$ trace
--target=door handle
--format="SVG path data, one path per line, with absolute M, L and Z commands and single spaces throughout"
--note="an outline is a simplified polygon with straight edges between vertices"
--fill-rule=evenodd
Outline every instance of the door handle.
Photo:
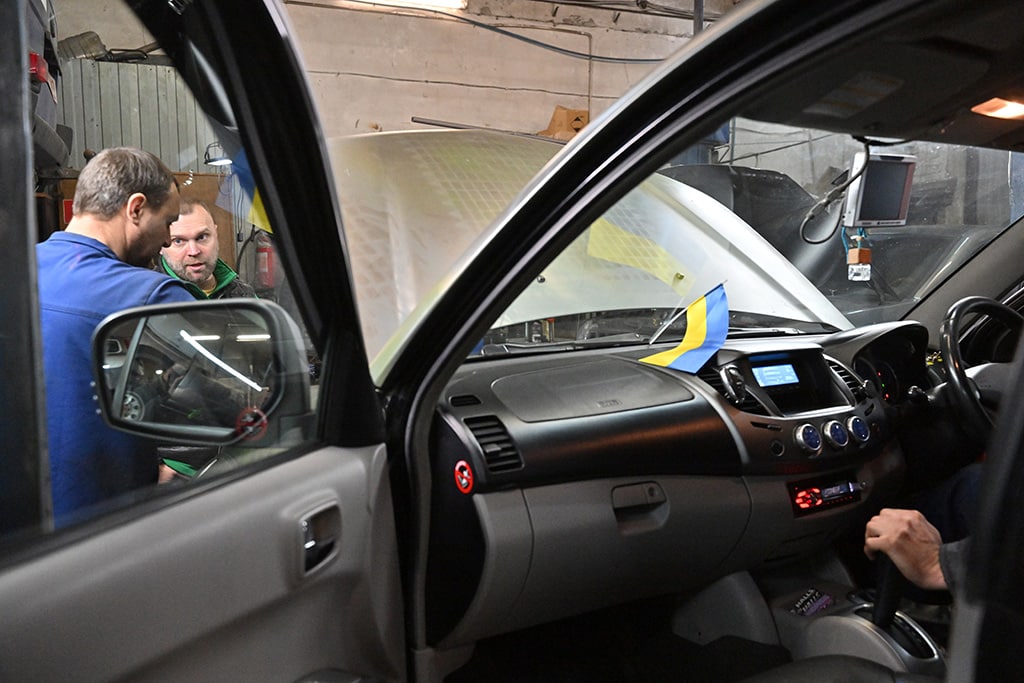
M 337 504 L 332 504 L 303 518 L 300 523 L 302 546 L 301 550 L 303 574 L 307 574 L 323 564 L 334 555 L 340 544 L 341 524 L 340 510 Z

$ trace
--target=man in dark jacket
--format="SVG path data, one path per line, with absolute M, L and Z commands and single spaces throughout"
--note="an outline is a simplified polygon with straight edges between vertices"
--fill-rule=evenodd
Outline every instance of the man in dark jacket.
M 170 227 L 170 244 L 162 249 L 158 268 L 183 282 L 196 299 L 208 299 L 246 297 L 255 297 L 255 292 L 252 286 L 240 280 L 237 273 L 226 263 L 219 258 L 219 246 L 217 226 L 207 205 L 196 198 L 181 197 L 179 218 Z

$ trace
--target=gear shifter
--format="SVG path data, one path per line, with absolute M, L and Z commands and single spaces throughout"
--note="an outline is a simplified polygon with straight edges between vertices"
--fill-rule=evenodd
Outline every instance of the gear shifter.
M 884 630 L 892 623 L 902 595 L 906 580 L 899 570 L 889 557 L 883 553 L 879 553 L 875 560 L 877 573 L 876 594 L 871 620 L 875 625 Z

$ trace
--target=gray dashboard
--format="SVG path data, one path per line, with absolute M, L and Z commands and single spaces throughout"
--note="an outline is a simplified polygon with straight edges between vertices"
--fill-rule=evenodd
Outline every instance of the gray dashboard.
M 783 564 L 813 555 L 900 487 L 904 464 L 896 438 L 901 410 L 876 377 L 863 377 L 853 370 L 883 364 L 906 383 L 923 380 L 926 330 L 913 322 L 872 326 L 830 336 L 731 340 L 694 376 L 640 362 L 652 349 L 610 349 L 468 361 L 450 382 L 437 409 L 432 439 L 433 491 L 431 554 L 428 560 L 428 639 L 445 648 L 492 635 L 642 597 L 697 589 L 732 571 Z

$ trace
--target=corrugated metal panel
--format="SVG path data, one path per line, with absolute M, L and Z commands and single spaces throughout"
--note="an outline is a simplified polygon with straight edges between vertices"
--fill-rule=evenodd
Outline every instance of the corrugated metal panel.
M 206 117 L 198 107 L 188 88 L 171 66 L 101 62 L 90 60 L 71 60 L 62 64 L 61 121 L 74 131 L 69 167 L 82 168 L 85 149 L 99 150 L 108 147 L 122 145 L 138 146 L 155 153 L 174 171 L 203 171 L 203 156 L 207 145 L 216 139 Z

